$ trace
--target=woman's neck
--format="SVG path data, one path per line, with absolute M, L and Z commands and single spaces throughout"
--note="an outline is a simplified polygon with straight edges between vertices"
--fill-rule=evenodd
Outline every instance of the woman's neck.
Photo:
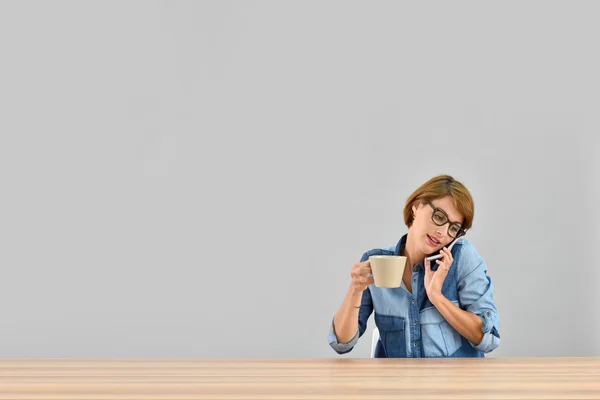
M 406 244 L 404 250 L 404 254 L 408 259 L 408 263 L 410 263 L 411 269 L 425 258 L 425 256 L 427 255 L 416 249 L 417 248 L 414 235 L 408 234 Z

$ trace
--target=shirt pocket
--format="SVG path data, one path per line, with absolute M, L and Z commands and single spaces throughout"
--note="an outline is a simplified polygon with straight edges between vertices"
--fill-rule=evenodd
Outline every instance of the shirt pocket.
M 380 340 L 387 358 L 402 358 L 406 357 L 406 349 L 405 326 L 406 321 L 404 317 L 385 315 L 375 313 L 375 322 L 378 328 L 380 336 Z
M 420 317 L 421 335 L 423 347 L 423 352 L 425 357 L 448 357 L 455 353 L 461 347 L 462 343 L 460 334 L 449 324 L 438 310 L 434 306 L 420 311 Z M 452 302 L 457 305 L 457 302 Z

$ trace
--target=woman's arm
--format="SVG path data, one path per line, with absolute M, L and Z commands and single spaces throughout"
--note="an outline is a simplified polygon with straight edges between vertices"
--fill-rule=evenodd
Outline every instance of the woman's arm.
M 460 256 L 458 265 L 452 266 L 454 260 L 451 251 L 445 248 L 440 251 L 444 254 L 443 260 L 437 260 L 438 267 L 436 271 L 432 270 L 429 261 L 425 260 L 425 288 L 429 299 L 451 326 L 470 342 L 478 351 L 489 352 L 496 348 L 499 344 L 499 335 L 497 331 L 497 323 L 498 319 L 497 312 L 493 299 L 493 289 L 491 285 L 491 280 L 487 276 L 484 262 L 471 245 L 463 244 L 458 247 Z M 450 268 L 458 268 L 458 289 L 460 302 L 466 309 L 464 310 L 454 304 L 442 294 L 442 285 L 448 274 Z
M 334 318 L 334 330 L 339 343 L 348 343 L 354 338 L 359 330 L 360 311 L 368 311 L 367 319 L 371 312 L 372 306 L 369 295 L 363 298 L 363 293 L 374 281 L 368 257 L 365 253 L 361 259 L 361 262 L 354 264 L 352 268 L 351 275 L 352 281 L 344 301 Z M 364 323 L 366 327 L 366 319 Z
M 482 320 L 474 313 L 463 310 L 440 293 L 437 295 L 429 296 L 430 301 L 437 309 L 452 327 L 468 340 L 475 345 L 479 345 L 484 335 L 482 330 L 483 324 Z
M 362 292 L 354 289 L 350 287 L 343 303 L 335 315 L 334 320 L 334 329 L 339 343 L 348 343 L 354 338 L 358 331 L 358 326 L 360 306 L 361 304 Z
M 429 261 L 425 261 L 425 287 L 430 300 L 451 326 L 464 337 L 469 340 L 474 348 L 482 352 L 487 353 L 497 348 L 500 342 L 500 336 L 498 330 L 499 318 L 497 309 L 493 299 L 493 286 L 490 278 L 487 274 L 487 268 L 482 258 L 470 243 L 464 241 L 456 248 L 458 260 L 457 265 L 453 266 L 453 255 L 445 247 L 442 251 L 445 257 L 441 260 L 435 261 L 439 264 L 437 271 L 432 271 Z M 458 295 L 461 307 L 456 306 L 442 294 L 441 288 L 450 268 L 457 268 L 457 283 Z

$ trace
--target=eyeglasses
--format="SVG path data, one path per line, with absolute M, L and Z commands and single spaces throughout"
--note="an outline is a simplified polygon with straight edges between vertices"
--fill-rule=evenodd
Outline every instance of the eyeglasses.
M 435 207 L 432 203 L 427 201 L 427 203 L 433 210 L 431 220 L 438 226 L 442 226 L 450 222 L 448 227 L 448 235 L 454 239 L 465 234 L 466 231 L 462 228 L 461 224 L 455 222 L 451 222 L 450 221 L 448 216 L 445 211 L 439 208 Z

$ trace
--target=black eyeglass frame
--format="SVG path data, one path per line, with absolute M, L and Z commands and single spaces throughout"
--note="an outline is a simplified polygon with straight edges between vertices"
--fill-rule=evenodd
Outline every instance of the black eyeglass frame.
M 449 236 L 455 239 L 465 235 L 467 231 L 463 229 L 461 224 L 457 222 L 450 221 L 450 219 L 446 212 L 442 209 L 435 206 L 430 202 L 426 200 L 426 203 L 432 208 L 433 212 L 431 218 L 433 223 L 439 226 L 443 226 L 448 223 L 448 228 L 447 232 Z M 434 216 L 436 212 L 439 212 L 445 216 L 445 222 L 441 223 L 441 224 L 435 221 Z M 456 236 L 452 235 L 450 231 L 451 226 L 457 226 L 458 228 Z

